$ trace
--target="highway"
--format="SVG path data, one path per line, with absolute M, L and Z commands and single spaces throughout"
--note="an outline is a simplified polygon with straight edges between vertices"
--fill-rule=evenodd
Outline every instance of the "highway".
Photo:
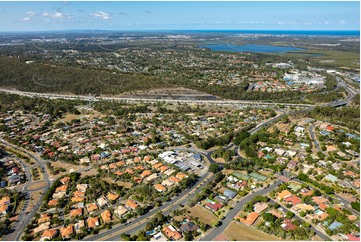
M 94 102 L 99 101 L 116 101 L 130 103 L 150 103 L 163 102 L 176 104 L 181 103 L 185 103 L 205 105 L 231 106 L 238 106 L 236 105 L 245 106 L 273 106 L 281 105 L 289 107 L 315 107 L 315 105 L 307 104 L 284 103 L 268 102 L 253 101 L 245 100 L 195 100 L 173 99 L 158 99 L 136 98 L 129 98 L 113 97 L 99 96 L 99 97 L 79 95 L 70 95 L 47 93 L 43 93 L 27 92 L 15 90 L 0 88 L 0 92 L 4 92 L 5 93 L 31 97 L 41 97 L 51 99 L 77 100 L 86 101 L 90 101 Z

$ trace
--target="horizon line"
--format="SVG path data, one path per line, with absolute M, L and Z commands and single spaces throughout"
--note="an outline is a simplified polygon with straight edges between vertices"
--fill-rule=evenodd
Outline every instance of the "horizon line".
M 321 29 L 311 30 L 313 29 L 306 30 L 302 30 L 288 29 L 284 30 L 272 29 L 129 29 L 125 30 L 119 29 L 120 30 L 110 29 L 65 29 L 61 30 L 23 30 L 1 31 L 0 29 L 0 33 L 10 33 L 43 32 L 65 32 L 74 31 L 72 32 L 81 31 L 110 31 L 129 32 L 133 31 L 140 32 L 142 31 L 147 32 L 173 31 L 272 31 L 270 32 L 277 31 L 283 31 L 283 32 L 287 31 L 294 32 L 294 31 L 301 32 L 307 32 L 311 31 L 322 32 L 355 32 L 360 32 L 360 29 L 352 29 L 346 30 L 342 29 L 342 30 L 338 29 L 324 30 L 325 29 L 319 30 Z

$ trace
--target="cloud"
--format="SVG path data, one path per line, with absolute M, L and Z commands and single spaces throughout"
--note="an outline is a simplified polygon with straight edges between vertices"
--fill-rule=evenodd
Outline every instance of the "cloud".
M 346 24 L 346 21 L 342 20 L 339 20 L 339 23 L 342 24 Z
M 33 18 L 31 17 L 34 17 L 36 16 L 36 13 L 31 11 L 29 11 L 25 13 L 25 17 L 22 18 L 22 21 L 29 21 Z
M 67 19 L 65 18 L 69 19 L 74 17 L 73 16 L 69 14 L 61 12 L 62 11 L 58 11 L 54 13 L 44 12 L 41 14 L 43 17 L 56 19 Z
M 64 18 L 65 17 L 64 13 L 60 12 L 56 12 L 55 14 L 54 12 L 53 18 Z
M 100 18 L 104 20 L 107 20 L 112 18 L 111 14 L 106 12 L 101 11 L 97 11 L 99 12 L 96 12 L 90 15 L 96 18 Z
M 146 10 L 145 13 L 150 14 L 152 14 L 152 11 Z
M 35 12 L 29 11 L 27 13 L 26 11 L 26 16 L 29 17 L 33 17 L 37 14 Z

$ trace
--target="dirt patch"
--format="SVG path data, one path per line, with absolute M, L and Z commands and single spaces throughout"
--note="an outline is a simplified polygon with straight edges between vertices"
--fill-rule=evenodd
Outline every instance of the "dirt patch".
M 78 119 L 85 118 L 89 120 L 94 120 L 92 119 L 97 118 L 101 116 L 100 114 L 96 112 L 97 113 L 87 114 L 82 114 L 78 115 L 74 114 L 69 114 L 69 113 L 65 115 L 63 119 L 58 120 L 57 122 L 71 122 L 73 120 Z
M 27 206 L 26 212 L 31 212 L 34 208 L 34 207 L 38 202 L 41 196 L 42 190 L 38 190 L 40 191 L 31 192 L 31 194 L 28 207 Z
M 43 188 L 48 184 L 44 181 L 38 181 L 40 182 L 35 182 L 27 187 L 27 188 L 29 191 L 36 190 Z
M 225 175 L 228 175 L 233 173 L 234 171 L 235 170 L 228 169 L 224 169 L 223 171 L 222 169 L 222 173 Z
M 198 204 L 191 208 L 188 208 L 188 211 L 190 211 L 190 216 L 197 217 L 199 220 L 200 221 L 209 225 L 211 225 L 213 221 L 218 219 L 213 213 L 205 208 Z
M 229 226 L 228 226 L 224 232 L 224 235 L 229 239 L 227 240 L 235 241 L 233 240 L 240 241 L 276 241 L 281 240 L 278 238 L 264 233 L 252 227 L 243 224 L 238 222 L 232 221 Z
M 225 163 L 225 160 L 222 158 L 213 158 L 216 162 L 223 163 Z
M 81 178 L 88 176 L 93 176 L 97 174 L 97 170 L 96 169 L 92 169 L 88 171 L 81 172 Z

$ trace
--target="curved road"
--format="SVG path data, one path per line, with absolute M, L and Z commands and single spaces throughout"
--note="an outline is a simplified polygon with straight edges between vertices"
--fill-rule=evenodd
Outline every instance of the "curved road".
M 43 189 L 44 189 L 44 193 L 41 195 L 37 204 L 35 204 L 33 210 L 28 214 L 27 215 L 21 212 L 19 215 L 19 219 L 15 227 L 15 231 L 6 239 L 12 240 L 16 240 L 16 241 L 20 240 L 20 237 L 22 233 L 26 226 L 35 215 L 42 203 L 43 197 L 46 191 L 50 188 L 51 182 L 48 176 L 47 171 L 45 166 L 46 162 L 36 155 L 24 149 L 14 145 L 0 138 L 0 142 L 7 146 L 11 147 L 12 149 L 17 150 L 23 153 L 24 153 L 35 160 L 39 165 L 40 166 L 43 173 L 44 179 L 45 180 L 47 184 L 46 185 Z M 27 166 L 23 168 L 25 168 L 29 169 L 29 167 Z

